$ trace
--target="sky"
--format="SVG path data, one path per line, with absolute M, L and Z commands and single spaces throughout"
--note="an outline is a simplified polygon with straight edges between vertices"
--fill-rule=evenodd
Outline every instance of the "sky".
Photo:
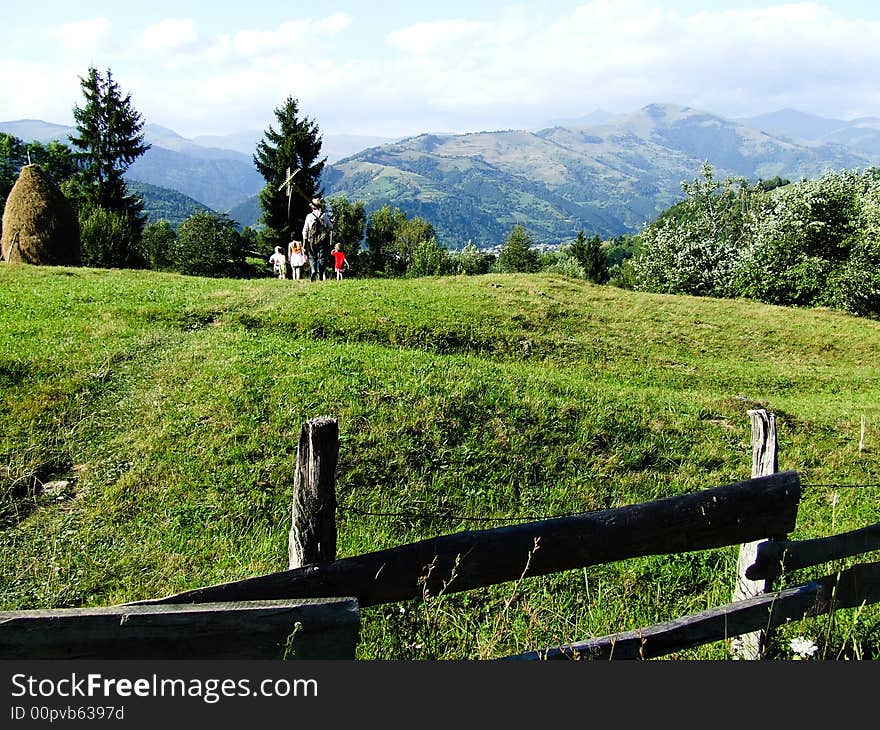
M 789 108 L 840 120 L 880 115 L 880 2 L 782 2 L 751 0 L 709 2 L 637 0 L 510 2 L 499 0 L 420 2 L 416 0 L 205 2 L 155 0 L 139 3 L 40 0 L 6 7 L 0 33 L 0 121 L 35 119 L 72 125 L 72 108 L 83 103 L 80 81 L 92 66 L 111 73 L 146 122 L 168 127 L 187 137 L 267 129 L 288 97 L 297 99 L 300 113 L 316 121 L 322 133 L 400 137 L 424 133 L 455 133 L 507 129 L 536 129 L 601 110 L 617 114 L 631 113 L 650 103 L 682 104 L 735 119 Z

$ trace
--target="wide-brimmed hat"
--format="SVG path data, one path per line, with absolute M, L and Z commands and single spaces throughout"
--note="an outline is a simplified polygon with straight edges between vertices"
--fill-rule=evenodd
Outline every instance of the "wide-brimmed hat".
M 310 204 L 312 207 L 320 209 L 323 205 L 323 203 L 321 199 L 317 197 L 316 197 L 312 199 Z

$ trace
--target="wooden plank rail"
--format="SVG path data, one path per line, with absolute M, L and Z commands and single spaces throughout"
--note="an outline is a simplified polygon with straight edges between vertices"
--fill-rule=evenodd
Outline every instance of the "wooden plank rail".
M 880 549 L 880 522 L 863 528 L 832 536 L 800 541 L 765 541 L 759 544 L 755 561 L 745 572 L 748 577 L 757 579 L 778 577 L 785 571 L 815 566 L 823 563 L 854 556 Z
M 194 590 L 137 603 L 164 604 L 284 599 L 320 596 L 354 596 L 362 606 L 404 601 L 428 594 L 450 593 L 519 579 L 528 561 L 528 577 L 642 556 L 716 548 L 768 537 L 783 537 L 794 528 L 801 489 L 798 473 L 790 471 L 693 493 L 620 508 L 481 531 L 468 531 L 412 543 L 399 547 Z
M 360 629 L 359 607 L 353 598 L 332 600 L 318 599 L 165 606 L 135 605 L 93 608 L 0 612 L 0 658 L 12 659 L 353 659 Z
M 806 584 L 734 602 L 690 616 L 676 619 L 649 627 L 556 647 L 504 657 L 504 660 L 607 659 L 649 659 L 758 630 L 775 628 L 788 620 L 798 620 L 843 608 L 851 608 L 880 602 L 880 563 L 868 563 L 855 566 L 838 574 L 832 574 Z

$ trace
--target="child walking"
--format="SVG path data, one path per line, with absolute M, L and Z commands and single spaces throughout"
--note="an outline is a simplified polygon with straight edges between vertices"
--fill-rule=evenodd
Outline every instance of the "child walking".
M 293 274 L 293 280 L 300 280 L 302 276 L 302 271 L 306 263 L 306 257 L 303 250 L 301 242 L 296 240 L 291 240 L 289 247 L 289 258 Z
M 276 277 L 280 279 L 286 279 L 286 260 L 281 247 L 277 245 L 273 254 L 269 257 L 269 262 L 273 267 L 273 271 Z
M 334 247 L 332 254 L 334 259 L 336 279 L 341 281 L 343 278 L 343 272 L 351 267 L 350 266 L 345 254 L 342 249 L 341 244 L 337 243 Z

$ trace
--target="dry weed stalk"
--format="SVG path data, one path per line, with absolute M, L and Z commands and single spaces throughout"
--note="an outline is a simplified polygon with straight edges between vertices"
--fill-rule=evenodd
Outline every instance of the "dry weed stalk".
M 487 643 L 480 652 L 479 659 L 485 659 L 489 658 L 500 640 L 502 632 L 506 625 L 505 621 L 509 610 L 514 601 L 517 597 L 521 583 L 528 573 L 533 556 L 540 546 L 540 538 L 536 537 L 532 548 L 528 554 L 524 569 L 519 577 L 514 584 L 513 589 L 500 613 L 496 616 L 492 634 Z

